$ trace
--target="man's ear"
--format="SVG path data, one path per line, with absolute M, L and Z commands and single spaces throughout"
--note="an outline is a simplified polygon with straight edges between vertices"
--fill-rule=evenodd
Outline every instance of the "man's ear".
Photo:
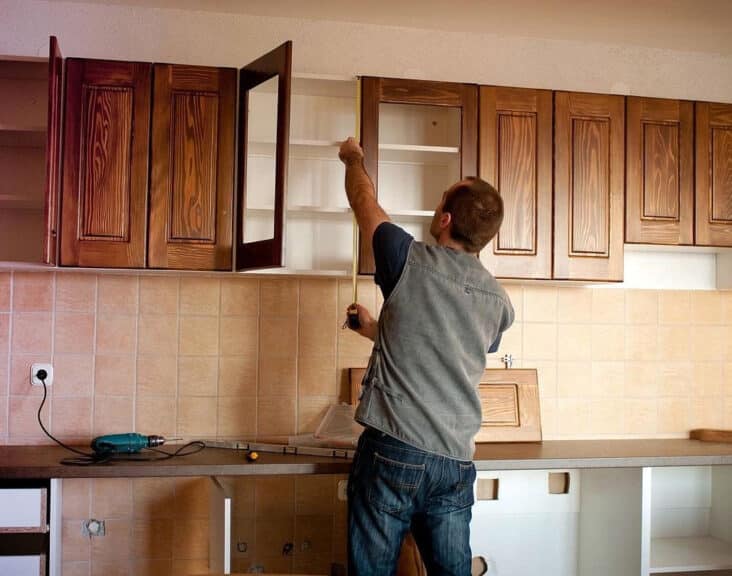
M 439 224 L 441 229 L 446 229 L 450 225 L 452 220 L 451 215 L 451 213 L 447 212 L 443 212 L 440 216 Z

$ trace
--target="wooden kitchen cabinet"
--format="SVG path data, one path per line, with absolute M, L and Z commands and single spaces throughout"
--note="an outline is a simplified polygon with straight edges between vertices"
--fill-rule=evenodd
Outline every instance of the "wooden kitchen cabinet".
M 89 267 L 207 269 L 230 270 L 233 190 L 235 70 L 143 63 L 68 59 L 67 68 L 60 265 Z
M 418 240 L 426 240 L 429 236 L 429 227 L 434 211 L 446 189 L 462 177 L 477 175 L 478 108 L 478 86 L 456 83 L 364 77 L 362 81 L 361 122 L 361 141 L 364 152 L 364 165 L 374 183 L 379 202 L 396 223 L 402 226 Z M 368 243 L 360 242 L 360 272 L 366 274 L 374 273 L 373 249 Z
M 0 110 L 0 172 L 3 176 L 0 185 L 0 261 L 14 261 L 51 264 L 56 264 L 58 173 L 60 149 L 60 132 L 62 76 L 63 60 L 56 37 L 50 37 L 49 59 L 26 58 L 0 60 L 0 91 L 3 95 Z
M 497 189 L 504 201 L 504 219 L 498 234 L 480 253 L 481 262 L 498 278 L 552 279 L 552 160 L 553 148 L 552 137 L 553 127 L 552 92 L 548 90 L 480 86 L 479 176 Z
M 554 106 L 555 131 L 554 136 L 554 250 L 553 278 L 557 279 L 580 280 L 618 281 L 623 280 L 624 168 L 625 121 L 624 97 L 620 96 L 565 92 L 556 92 Z
M 627 97 L 627 108 L 625 238 L 626 243 L 674 245 L 692 245 L 694 241 L 694 201 L 693 102 L 635 97 Z

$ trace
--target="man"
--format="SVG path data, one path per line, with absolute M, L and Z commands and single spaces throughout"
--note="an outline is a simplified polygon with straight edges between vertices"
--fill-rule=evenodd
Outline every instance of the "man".
M 427 246 L 393 224 L 376 200 L 373 185 L 363 166 L 363 151 L 352 137 L 340 146 L 339 156 L 346 166 L 345 188 L 364 242 L 372 243 L 376 266 L 375 279 L 386 299 L 377 322 L 364 307 L 357 305 L 360 327 L 355 331 L 375 342 L 364 380 L 356 419 L 366 427 L 359 441 L 348 485 L 349 509 L 349 575 L 354 576 L 386 576 L 394 573 L 403 537 L 411 530 L 430 576 L 469 576 L 471 569 L 469 534 L 475 470 L 472 460 L 475 435 L 480 428 L 481 410 L 477 387 L 485 366 L 485 353 L 497 349 L 501 333 L 511 325 L 515 314 L 506 293 L 478 260 L 478 253 L 497 232 L 503 217 L 502 199 L 492 186 L 476 178 L 463 179 L 444 192 L 429 229 L 438 246 Z

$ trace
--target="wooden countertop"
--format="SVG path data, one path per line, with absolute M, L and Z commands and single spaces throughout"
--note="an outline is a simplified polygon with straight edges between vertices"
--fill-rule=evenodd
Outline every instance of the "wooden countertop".
M 172 476 L 319 474 L 347 474 L 351 464 L 349 459 L 339 458 L 261 453 L 257 462 L 248 462 L 243 451 L 215 448 L 208 448 L 196 454 L 156 462 L 120 462 L 88 466 L 72 466 L 60 464 L 61 460 L 73 455 L 57 446 L 0 446 L 0 479 L 19 478 L 167 477 Z M 703 465 L 732 465 L 732 444 L 708 443 L 685 439 L 648 439 L 644 440 L 608 440 L 546 441 L 542 443 L 482 444 L 477 447 L 474 460 L 478 470 L 510 470 L 596 468 Z

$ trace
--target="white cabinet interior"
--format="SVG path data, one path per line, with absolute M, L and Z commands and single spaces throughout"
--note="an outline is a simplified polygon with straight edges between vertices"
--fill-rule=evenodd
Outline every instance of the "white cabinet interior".
M 43 248 L 45 197 L 45 187 L 48 93 L 48 60 L 0 60 L 0 92 L 3 104 L 0 108 L 0 208 L 0 261 L 42 262 Z

